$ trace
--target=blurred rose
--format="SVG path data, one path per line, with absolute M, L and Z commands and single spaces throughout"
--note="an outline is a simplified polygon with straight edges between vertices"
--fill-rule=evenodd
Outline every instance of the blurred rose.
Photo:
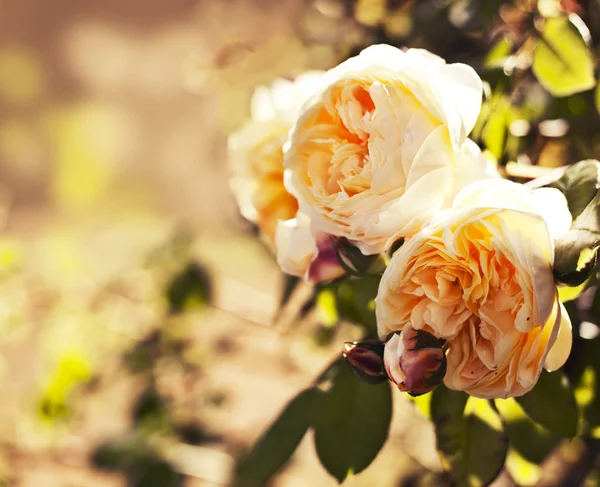
M 441 383 L 446 371 L 446 359 L 440 341 L 429 333 L 422 330 L 416 330 L 407 324 L 400 333 L 394 333 L 385 344 L 384 355 L 384 365 L 388 376 L 398 387 L 402 391 L 417 396 L 431 391 Z
M 283 146 L 304 102 L 317 90 L 322 76 L 322 72 L 308 72 L 298 77 L 294 82 L 278 78 L 270 87 L 260 86 L 252 96 L 251 119 L 237 132 L 231 135 L 228 142 L 230 164 L 232 173 L 231 185 L 242 214 L 247 219 L 257 224 L 261 233 L 268 243 L 273 244 L 278 221 L 293 218 L 298 207 L 296 199 L 286 191 L 283 182 Z
M 502 398 L 522 395 L 534 386 L 542 369 L 555 370 L 565 362 L 571 349 L 571 327 L 569 317 L 558 298 L 552 271 L 554 258 L 553 239 L 570 228 L 571 218 L 565 198 L 558 190 L 546 188 L 532 191 L 504 179 L 475 182 L 457 196 L 452 209 L 442 212 L 432 223 L 406 242 L 393 256 L 381 280 L 376 301 L 376 311 L 379 335 L 383 338 L 410 321 L 415 329 L 422 329 L 449 341 L 445 382 L 448 387 L 482 398 Z
M 368 48 L 325 74 L 323 84 L 326 88 L 308 102 L 293 130 L 285 156 L 286 186 L 298 198 L 301 210 L 313 220 L 313 224 L 324 232 L 353 241 L 364 254 L 375 254 L 387 249 L 399 238 L 415 234 L 442 209 L 449 206 L 457 192 L 472 181 L 498 175 L 473 142 L 466 138 L 481 111 L 482 82 L 473 69 L 463 64 L 445 64 L 444 60 L 424 50 L 413 49 L 403 52 L 388 45 L 375 45 Z
M 283 271 L 287 274 L 302 277 L 309 282 L 319 282 L 332 280 L 342 276 L 344 271 L 339 262 L 335 247 L 335 240 L 322 232 L 311 230 L 311 220 L 299 211 L 294 219 L 278 222 L 276 234 L 277 261 Z

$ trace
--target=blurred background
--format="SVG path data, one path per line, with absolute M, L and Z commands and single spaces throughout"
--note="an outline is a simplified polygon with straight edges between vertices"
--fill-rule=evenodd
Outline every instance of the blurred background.
M 247 119 L 252 90 L 279 77 L 294 77 L 308 69 L 327 69 L 369 44 L 380 42 L 425 47 L 451 61 L 465 61 L 485 71 L 492 87 L 506 86 L 494 100 L 494 122 L 479 126 L 474 135 L 499 161 L 555 167 L 598 154 L 597 118 L 592 95 L 575 95 L 556 102 L 527 76 L 512 77 L 529 6 L 538 2 L 511 2 L 360 0 L 88 0 L 0 0 L 0 385 L 0 485 L 26 487 L 190 487 L 230 485 L 236 460 L 249 448 L 288 400 L 326 366 L 352 333 L 319 307 L 299 321 L 277 315 L 283 279 L 270 253 L 240 216 L 229 188 L 226 137 Z M 397 393 L 390 441 L 370 468 L 347 481 L 347 485 L 410 485 L 410 479 L 427 471 L 440 471 L 432 428 L 401 393 Z M 318 462 L 309 435 L 291 461 L 272 482 L 272 486 L 336 486 Z M 568 136 L 569 118 L 582 121 L 573 139 Z M 539 2 L 549 8 L 565 8 L 565 2 Z M 564 121 L 540 128 L 545 117 Z M 598 21 L 596 4 L 589 18 Z

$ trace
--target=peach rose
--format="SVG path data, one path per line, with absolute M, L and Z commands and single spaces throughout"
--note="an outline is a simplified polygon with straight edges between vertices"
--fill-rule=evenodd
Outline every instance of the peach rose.
M 250 221 L 256 223 L 262 235 L 269 244 L 273 245 L 278 221 L 293 218 L 298 208 L 297 199 L 288 193 L 283 184 L 283 146 L 304 102 L 317 90 L 323 73 L 314 71 L 305 73 L 293 81 L 278 79 L 270 87 L 260 86 L 253 94 L 251 108 L 251 119 L 237 132 L 231 135 L 228 141 L 229 157 L 232 174 L 231 185 L 242 215 Z
M 284 159 L 286 188 L 299 199 L 300 208 L 322 232 L 349 239 L 365 254 L 376 254 L 388 249 L 397 239 L 415 234 L 442 209 L 449 206 L 457 192 L 473 180 L 497 176 L 495 170 L 482 155 L 477 145 L 466 138 L 481 111 L 482 81 L 471 67 L 461 64 L 446 64 L 444 60 L 424 50 L 410 49 L 405 52 L 387 45 L 374 45 L 326 73 L 323 81 L 325 88 L 307 102 L 291 134 Z
M 382 339 L 409 323 L 416 329 L 424 330 L 448 341 L 447 370 L 444 381 L 447 386 L 483 398 L 504 398 L 522 395 L 534 387 L 543 366 L 550 371 L 561 367 L 569 355 L 571 344 L 571 326 L 569 317 L 559 299 L 552 272 L 554 257 L 553 239 L 570 228 L 571 218 L 565 198 L 558 190 L 546 188 L 531 191 L 518 184 L 503 180 L 489 180 L 473 183 L 458 195 L 452 208 L 441 213 L 432 223 L 406 242 L 393 256 L 381 280 L 376 301 L 378 332 Z

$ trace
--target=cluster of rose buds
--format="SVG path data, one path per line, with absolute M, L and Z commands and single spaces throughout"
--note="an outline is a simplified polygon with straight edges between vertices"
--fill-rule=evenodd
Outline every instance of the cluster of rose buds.
M 416 330 L 408 323 L 401 330 L 390 335 L 385 343 L 378 340 L 371 340 L 347 343 L 343 355 L 355 374 L 361 379 L 371 383 L 379 383 L 388 379 L 395 383 L 401 391 L 406 392 L 413 396 L 417 396 L 432 391 L 444 378 L 446 371 L 446 358 L 444 350 L 444 340 L 440 340 L 430 333 L 423 330 Z

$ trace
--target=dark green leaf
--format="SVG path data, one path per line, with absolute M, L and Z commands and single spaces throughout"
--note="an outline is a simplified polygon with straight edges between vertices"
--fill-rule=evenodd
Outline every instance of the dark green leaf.
M 555 17 L 547 20 L 533 53 L 532 70 L 542 85 L 553 95 L 558 97 L 565 96 L 593 88 L 595 84 L 593 69 L 593 60 L 590 52 L 581 34 L 569 19 L 564 17 Z
M 237 467 L 234 485 L 240 487 L 261 486 L 287 462 L 306 432 L 313 422 L 315 414 L 322 403 L 322 394 L 317 388 L 310 388 L 302 392 L 287 405 L 281 414 L 257 442 L 248 456 L 241 460 Z
M 502 428 L 502 423 L 497 414 L 485 400 L 468 397 L 465 393 L 451 390 L 442 385 L 432 392 L 431 407 L 431 414 L 435 427 L 438 448 L 445 462 L 450 468 L 457 485 L 464 486 L 476 486 L 487 485 L 495 479 L 504 465 L 508 443 Z
M 374 300 L 377 294 L 379 283 L 381 276 L 375 275 L 367 275 L 356 279 L 342 281 L 338 284 L 336 284 L 337 308 L 340 317 L 348 321 L 361 325 L 365 330 L 368 337 L 377 337 L 377 330 Z
M 504 400 L 496 400 L 495 404 L 504 422 L 506 432 L 508 436 L 511 447 L 515 449 L 525 460 L 539 465 L 547 456 L 562 440 L 560 436 L 553 434 L 532 420 L 523 410 L 521 406 L 517 403 L 515 399 L 512 398 Z
M 596 268 L 596 251 L 600 242 L 600 191 L 598 191 L 592 200 L 575 220 L 570 230 L 559 238 L 555 243 L 555 253 L 554 274 L 556 279 L 559 283 L 571 286 L 577 286 L 584 283 L 592 274 Z
M 563 437 L 572 437 L 577 433 L 578 409 L 573 392 L 566 376 L 561 370 L 550 373 L 543 370 L 538 382 L 530 392 L 516 399 L 530 418 L 544 427 L 549 431 Z
M 566 197 L 571 215 L 575 219 L 580 215 L 597 194 L 600 168 L 600 162 L 593 160 L 584 160 L 568 166 L 561 177 L 556 181 L 552 182 L 549 186 L 559 189 Z
M 209 276 L 203 268 L 196 263 L 189 263 L 183 271 L 174 277 L 167 290 L 167 297 L 170 307 L 170 313 L 179 313 L 193 307 L 202 307 L 210 302 L 212 293 Z
M 355 474 L 365 469 L 377 455 L 387 438 L 392 412 L 392 400 L 389 382 L 377 385 L 365 384 L 355 377 L 348 367 L 343 367 L 333 381 L 331 389 L 327 392 L 317 416 L 315 426 L 315 445 L 321 464 L 341 483 L 350 474 Z

